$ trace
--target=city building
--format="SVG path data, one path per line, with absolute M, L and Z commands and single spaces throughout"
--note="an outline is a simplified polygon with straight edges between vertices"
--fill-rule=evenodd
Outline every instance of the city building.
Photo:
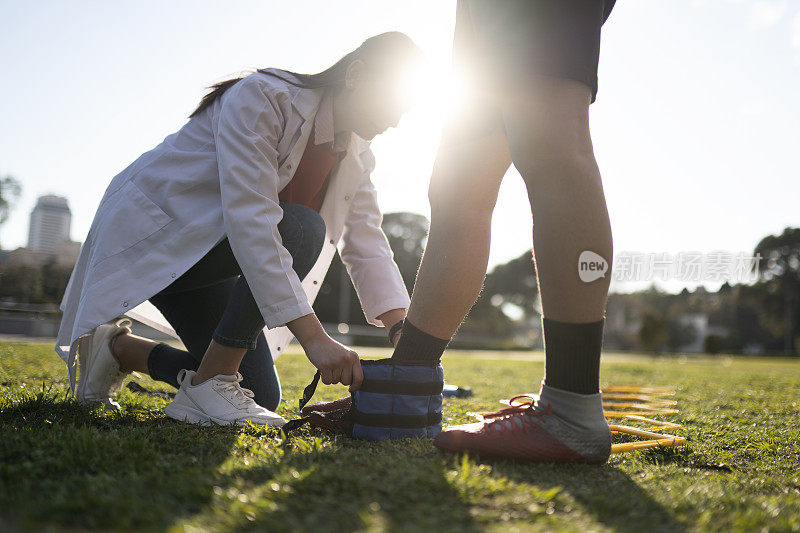
M 28 237 L 28 246 L 9 251 L 5 251 L 0 259 L 6 266 L 32 266 L 39 267 L 52 260 L 59 266 L 75 266 L 82 243 L 70 240 L 71 222 L 71 214 L 66 197 L 51 195 L 44 195 L 39 197 L 35 206 L 31 213 Z
M 36 205 L 32 211 L 30 217 L 28 244 L 27 248 L 34 252 L 43 252 L 55 254 L 57 245 L 62 241 L 70 241 L 71 213 L 66 198 L 53 195 L 43 195 L 38 198 Z

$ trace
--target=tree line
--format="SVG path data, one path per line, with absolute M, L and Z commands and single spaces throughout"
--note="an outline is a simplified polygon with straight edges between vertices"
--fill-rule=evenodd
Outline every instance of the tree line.
M 675 352 L 692 343 L 700 342 L 704 352 L 785 354 L 797 356 L 800 345 L 800 228 L 786 228 L 781 234 L 765 236 L 752 251 L 761 256 L 756 283 L 724 284 L 715 293 L 702 288 L 673 294 L 660 291 L 655 287 L 629 294 L 610 294 L 607 303 L 605 345 L 622 350 L 644 350 L 652 353 Z M 488 272 L 481 293 L 453 341 L 454 346 L 501 349 L 541 347 L 540 322 L 541 311 L 534 263 L 530 251 Z M 60 304 L 72 269 L 51 262 L 40 267 L 0 265 L 0 300 L 23 303 Z M 419 214 L 400 212 L 385 214 L 382 226 L 410 295 L 427 239 L 429 224 L 427 218 Z M 358 298 L 338 254 L 334 259 L 313 306 L 322 322 L 367 326 Z M 6 219 L 13 201 L 19 194 L 19 185 L 10 175 L 0 179 L 0 223 Z M 711 331 L 702 338 L 687 316 L 703 316 Z M 358 343 L 383 343 L 377 329 L 375 337 L 357 338 Z M 617 327 L 620 318 L 628 327 Z

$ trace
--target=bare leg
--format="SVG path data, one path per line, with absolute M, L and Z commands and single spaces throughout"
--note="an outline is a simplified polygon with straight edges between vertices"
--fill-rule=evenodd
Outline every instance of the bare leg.
M 114 339 L 112 353 L 116 358 L 120 366 L 121 372 L 130 372 L 134 371 L 149 374 L 149 370 L 147 364 L 147 360 L 151 351 L 158 343 L 149 339 L 131 334 L 121 333 Z
M 591 95 L 589 87 L 574 80 L 541 76 L 539 83 L 501 101 L 513 161 L 526 183 L 534 217 L 534 254 L 544 317 L 554 320 L 575 323 L 593 322 L 603 318 L 610 279 L 610 270 L 613 252 L 611 229 L 600 175 L 594 155 L 589 129 L 588 111 Z M 604 278 L 585 283 L 578 277 L 578 257 L 587 249 L 605 258 L 609 269 Z
M 219 374 L 230 375 L 234 375 L 239 371 L 239 367 L 242 360 L 247 351 L 247 348 L 239 348 L 223 346 L 212 339 L 208 348 L 192 380 L 192 385 L 197 385 Z
M 414 287 L 412 302 L 408 314 L 409 321 L 434 337 L 450 339 L 475 301 L 485 278 L 490 246 L 491 220 L 501 181 L 511 161 L 504 131 L 498 125 L 489 136 L 476 138 L 465 142 L 451 142 L 445 134 L 438 152 L 429 189 L 431 208 L 431 227 L 427 246 Z
M 200 364 L 192 385 L 196 385 L 218 374 L 232 375 L 237 373 L 242 360 L 248 350 L 239 348 L 232 348 L 221 345 L 212 340 Z M 148 374 L 147 360 L 151 350 L 159 343 L 142 337 L 130 334 L 122 333 L 115 339 L 112 352 L 120 364 L 120 370 L 124 372 L 135 371 Z

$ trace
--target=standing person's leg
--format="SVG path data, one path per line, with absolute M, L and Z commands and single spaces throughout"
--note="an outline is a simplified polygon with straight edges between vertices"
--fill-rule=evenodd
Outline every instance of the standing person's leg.
M 486 274 L 490 245 L 492 215 L 502 179 L 511 162 L 500 111 L 493 104 L 490 97 L 474 88 L 471 98 L 449 118 L 440 142 L 429 187 L 431 222 L 428 240 L 415 283 L 410 307 L 393 358 L 401 360 L 438 360 L 480 292 Z M 473 37 L 466 3 L 458 2 L 454 43 L 454 62 L 458 65 L 466 64 L 473 50 Z
M 536 219 L 535 255 L 542 262 L 538 276 L 543 299 L 548 298 L 544 313 L 547 379 L 539 401 L 526 408 L 518 407 L 505 410 L 486 422 L 453 428 L 440 434 L 434 443 L 448 451 L 471 451 L 484 455 L 536 460 L 605 462 L 610 449 L 610 438 L 597 385 L 607 280 L 583 285 L 578 276 L 578 255 L 585 250 L 595 251 L 610 264 L 611 250 L 610 229 L 599 177 L 588 134 L 588 104 L 594 100 L 600 27 L 607 14 L 604 2 L 539 0 L 503 4 L 459 1 L 456 35 L 478 31 L 479 35 L 471 35 L 470 45 L 483 49 L 480 65 L 497 76 L 494 101 L 500 105 L 514 162 L 527 183 Z M 403 342 L 405 327 L 393 357 L 406 359 L 438 357 L 466 311 L 460 299 L 451 309 L 442 294 L 450 294 L 463 279 L 449 276 L 455 261 L 466 259 L 450 248 L 461 239 L 450 237 L 434 241 L 431 237 L 425 255 L 436 259 L 422 262 L 409 312 L 413 342 Z M 443 212 L 450 220 L 449 233 L 459 233 L 458 221 L 470 219 L 455 205 L 449 210 L 437 209 L 432 195 L 432 238 L 434 229 L 434 212 Z M 543 61 L 527 68 L 520 61 L 538 59 Z M 471 168 L 475 155 L 460 163 L 463 168 Z M 472 283 L 462 289 L 474 295 Z M 474 273 L 479 272 L 476 259 L 472 259 Z M 485 266 L 482 254 L 478 254 L 481 268 Z M 535 51 L 529 59 L 524 54 L 531 49 Z
M 571 79 L 543 78 L 524 94 L 515 93 L 502 105 L 513 159 L 527 186 L 534 219 L 534 253 L 539 291 L 542 303 L 544 338 L 546 353 L 546 385 L 581 394 L 597 394 L 605 310 L 613 252 L 611 228 L 600 174 L 594 155 L 589 131 L 588 110 L 592 94 L 588 86 Z M 587 250 L 602 257 L 608 269 L 604 277 L 586 282 L 579 277 L 579 258 Z
M 534 252 L 539 289 L 543 308 L 543 323 L 546 360 L 546 385 L 578 394 L 596 394 L 599 389 L 599 365 L 612 253 L 611 229 L 600 174 L 594 156 L 589 129 L 589 105 L 596 100 L 601 28 L 613 8 L 614 0 L 511 0 L 499 11 L 493 3 L 482 0 L 468 0 L 476 39 L 493 60 L 479 58 L 494 82 L 490 85 L 498 96 L 495 100 L 502 113 L 513 161 L 526 183 L 534 218 Z M 606 276 L 584 282 L 579 275 L 579 260 L 584 251 L 601 256 L 606 266 Z
M 447 343 L 476 298 L 484 279 L 488 258 L 492 213 L 502 178 L 511 163 L 500 112 L 483 101 L 469 103 L 471 111 L 462 117 L 450 116 L 440 144 L 430 185 L 431 223 L 427 246 L 416 282 L 410 309 L 392 358 L 361 363 L 365 378 L 360 388 L 352 394 L 352 435 L 359 439 L 378 440 L 414 437 L 432 438 L 441 432 L 443 372 L 439 359 Z M 335 405 L 347 405 L 348 401 L 338 400 Z

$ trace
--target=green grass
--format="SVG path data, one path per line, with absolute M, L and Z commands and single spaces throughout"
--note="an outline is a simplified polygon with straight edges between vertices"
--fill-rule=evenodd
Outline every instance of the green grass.
M 195 427 L 164 417 L 164 400 L 121 391 L 122 414 L 109 414 L 80 407 L 68 395 L 64 367 L 49 345 L 0 344 L 0 530 L 172 530 L 209 529 L 445 531 L 500 530 L 757 530 L 794 531 L 800 528 L 800 362 L 772 359 L 695 360 L 657 359 L 603 364 L 603 383 L 675 385 L 681 413 L 673 420 L 683 423 L 687 446 L 678 450 L 650 450 L 615 456 L 604 466 L 522 464 L 484 461 L 441 453 L 428 441 L 365 443 L 303 430 L 287 441 L 277 431 L 254 427 Z M 470 385 L 477 394 L 468 400 L 445 399 L 445 425 L 468 421 L 468 411 L 496 410 L 497 400 L 517 393 L 537 391 L 543 364 L 454 354 L 444 359 L 447 382 Z M 287 402 L 278 410 L 287 418 L 296 415 L 296 400 L 313 373 L 310 364 L 299 354 L 282 355 L 278 363 Z M 332 399 L 345 393 L 343 387 L 321 387 L 314 399 Z M 170 387 L 145 379 L 143 385 L 170 391 Z

